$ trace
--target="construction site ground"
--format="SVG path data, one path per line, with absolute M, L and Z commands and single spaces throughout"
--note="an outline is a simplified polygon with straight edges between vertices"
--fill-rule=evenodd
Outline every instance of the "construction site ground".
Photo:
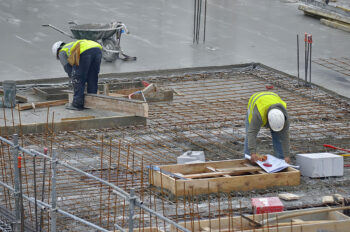
M 0 50 L 0 82 L 7 80 L 16 80 L 17 92 L 27 97 L 29 102 L 45 101 L 32 92 L 32 87 L 67 87 L 68 79 L 60 63 L 52 56 L 50 48 L 54 42 L 60 40 L 68 42 L 72 40 L 56 31 L 40 26 L 49 23 L 69 32 L 69 20 L 79 24 L 121 21 L 127 25 L 130 35 L 122 34 L 121 47 L 126 54 L 137 57 L 136 61 L 125 62 L 120 59 L 113 63 L 102 61 L 99 83 L 124 83 L 145 81 L 174 90 L 174 100 L 149 103 L 149 115 L 147 119 L 120 112 L 113 112 L 90 109 L 80 112 L 67 110 L 62 106 L 23 111 L 12 109 L 0 110 L 0 136 L 14 142 L 13 131 L 19 134 L 19 146 L 41 152 L 48 148 L 48 156 L 57 155 L 57 208 L 101 227 L 108 231 L 116 231 L 115 223 L 127 230 L 129 215 L 129 202 L 118 196 L 112 188 L 65 166 L 70 165 L 109 182 L 129 193 L 133 188 L 144 205 L 177 222 L 196 223 L 200 220 L 219 218 L 252 212 L 251 198 L 276 196 L 280 193 L 293 193 L 302 197 L 295 201 L 282 201 L 286 210 L 334 206 L 341 203 L 322 204 L 322 196 L 340 194 L 345 198 L 345 204 L 350 205 L 350 156 L 344 157 L 344 175 L 340 177 L 314 178 L 302 177 L 300 186 L 289 186 L 247 191 L 222 192 L 192 196 L 189 188 L 187 197 L 178 197 L 163 188 L 149 185 L 149 165 L 175 164 L 178 156 L 187 151 L 204 151 L 207 161 L 242 159 L 245 133 L 245 121 L 248 99 L 255 92 L 267 90 L 266 86 L 274 86 L 269 91 L 277 92 L 286 103 L 291 122 L 290 127 L 290 145 L 293 165 L 297 153 L 330 152 L 341 154 L 346 152 L 324 148 L 324 143 L 350 150 L 350 80 L 350 33 L 320 24 L 319 19 L 307 16 L 298 9 L 299 0 L 232 0 L 208 1 L 205 44 L 202 24 L 199 44 L 193 44 L 193 1 L 183 0 L 151 0 L 145 1 L 133 0 L 37 1 L 25 0 L 0 0 Z M 20 152 L 23 157 L 22 176 L 23 194 L 34 200 L 34 197 L 50 205 L 52 201 L 52 162 L 39 156 L 32 157 Z M 123 117 L 122 121 L 108 127 L 95 123 L 96 129 L 82 129 L 73 125 L 62 131 L 54 131 L 54 124 L 65 118 L 89 117 L 110 118 Z M 36 216 L 34 204 L 24 199 L 25 231 L 34 231 L 38 218 L 43 231 L 50 231 L 52 215 L 49 208 L 39 207 Z M 11 187 L 15 186 L 14 149 L 0 141 L 0 181 Z M 8 225 L 15 220 L 15 194 L 3 185 L 0 185 L 0 228 L 5 221 Z M 170 224 L 135 207 L 134 226 L 140 232 L 149 227 L 170 231 Z M 304 86 L 304 33 L 313 34 L 312 55 L 312 83 L 310 87 Z M 57 231 L 97 231 L 91 227 L 58 212 Z M 270 131 L 262 128 L 258 137 L 258 153 L 269 154 L 273 151 Z M 24 132 L 22 125 L 43 124 L 42 131 Z M 300 45 L 300 79 L 297 70 L 297 33 Z M 350 7 L 350 0 L 338 0 L 329 4 Z M 242 228 L 231 229 L 237 232 Z M 345 214 L 350 215 L 349 209 Z
M 245 192 L 220 193 L 193 197 L 175 197 L 162 188 L 151 187 L 148 183 L 148 165 L 157 165 L 174 164 L 178 156 L 189 150 L 203 150 L 208 161 L 235 159 L 243 159 L 243 145 L 245 133 L 244 123 L 248 99 L 254 92 L 266 90 L 266 86 L 273 86 L 273 91 L 279 94 L 286 103 L 291 120 L 290 131 L 292 163 L 295 163 L 294 155 L 299 153 L 320 152 L 334 152 L 322 146 L 326 143 L 345 148 L 350 148 L 350 122 L 349 99 L 315 85 L 308 87 L 294 77 L 263 65 L 253 64 L 172 70 L 130 74 L 124 77 L 110 75 L 101 81 L 125 82 L 143 80 L 175 90 L 174 101 L 149 103 L 149 116 L 146 126 L 120 126 L 112 128 L 75 131 L 73 127 L 70 131 L 52 133 L 32 134 L 20 135 L 21 146 L 42 151 L 44 147 L 49 147 L 49 154 L 55 149 L 59 160 L 104 179 L 128 191 L 132 188 L 136 189 L 137 196 L 148 206 L 174 221 L 193 220 L 221 217 L 242 211 L 251 212 L 251 197 L 275 196 L 279 193 L 288 192 L 300 195 L 300 200 L 289 202 L 283 201 L 286 209 L 294 209 L 323 206 L 322 196 L 338 193 L 349 199 L 350 195 L 350 168 L 344 168 L 344 177 L 313 178 L 301 177 L 301 186 L 291 187 L 283 187 Z M 57 184 L 58 207 L 112 231 L 115 222 L 125 227 L 127 223 L 127 203 L 112 193 L 109 188 L 81 175 L 59 168 Z M 60 215 L 57 220 L 59 231 L 94 231 L 79 223 Z M 146 227 L 150 225 L 161 228 L 170 226 L 141 211 L 136 215 L 135 227 Z M 33 159 L 27 156 L 24 175 L 24 192 L 33 197 Z M 1 151 L 2 157 L 1 164 L 4 181 L 11 185 L 10 151 L 3 145 Z M 263 129 L 259 135 L 259 152 L 263 154 L 269 153 L 273 150 L 269 130 Z M 42 185 L 44 160 L 36 158 L 37 187 Z M 27 221 L 33 223 L 33 206 L 25 202 Z M 1 203 L 4 208 L 11 209 L 11 201 L 5 190 Z M 44 213 L 45 229 L 49 227 L 48 213 Z M 47 190 L 44 195 L 44 201 L 49 202 L 50 194 Z M 13 125 L 10 114 L 6 119 L 9 127 Z M 46 174 L 45 186 L 49 187 L 50 179 Z M 62 108 L 51 107 L 50 114 Z M 345 164 L 350 164 L 350 157 L 344 157 Z M 38 188 L 38 199 L 42 196 Z
M 331 28 L 321 24 L 318 19 L 307 16 L 298 9 L 298 0 L 240 0 L 208 1 L 206 35 L 206 40 L 203 44 L 203 22 L 201 26 L 200 44 L 193 44 L 193 1 L 183 0 L 172 1 L 156 0 L 141 1 L 137 0 L 102 0 L 98 1 L 90 0 L 73 2 L 69 0 L 54 1 L 2 0 L 0 6 L 1 51 L 0 58 L 0 80 L 35 80 L 67 76 L 60 64 L 51 54 L 51 47 L 54 42 L 60 40 L 68 42 L 72 39 L 42 25 L 50 23 L 70 33 L 68 21 L 74 21 L 79 24 L 90 23 L 108 23 L 112 21 L 121 21 L 128 26 L 131 34 L 122 36 L 121 45 L 126 54 L 138 57 L 136 62 L 124 62 L 120 60 L 114 63 L 102 62 L 101 74 L 168 69 L 225 65 L 254 62 L 259 62 L 295 76 L 297 75 L 297 54 L 296 35 L 299 34 L 300 44 L 300 77 L 304 79 L 304 33 L 313 34 L 312 58 L 330 59 L 338 65 L 345 65 L 333 59 L 348 56 L 350 36 L 348 32 Z M 312 81 L 345 96 L 350 97 L 349 75 L 342 74 L 312 63 Z M 349 0 L 337 0 L 336 5 L 349 7 Z

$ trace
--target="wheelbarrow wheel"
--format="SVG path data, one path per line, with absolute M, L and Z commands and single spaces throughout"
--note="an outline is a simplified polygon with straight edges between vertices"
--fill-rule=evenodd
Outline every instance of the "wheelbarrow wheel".
M 118 58 L 119 54 L 117 53 L 110 52 L 103 50 L 102 53 L 103 59 L 108 62 L 112 62 L 114 61 Z M 104 48 L 108 49 L 109 50 L 116 50 L 116 44 L 114 40 L 112 39 L 104 39 L 102 42 Z

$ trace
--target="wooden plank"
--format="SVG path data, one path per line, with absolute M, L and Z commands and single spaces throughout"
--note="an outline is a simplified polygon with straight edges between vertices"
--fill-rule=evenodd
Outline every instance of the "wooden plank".
M 55 132 L 64 131 L 70 131 L 75 130 L 75 131 L 91 129 L 114 128 L 120 126 L 142 125 L 146 125 L 146 118 L 142 117 L 128 116 L 114 116 L 112 117 L 107 117 L 97 118 L 82 120 L 64 121 L 51 123 L 49 125 L 49 129 Z M 15 133 L 31 134 L 42 133 L 46 133 L 48 128 L 47 127 L 47 122 L 43 123 L 22 124 L 21 127 L 17 125 L 9 127 L 10 126 L 4 127 L 5 126 L 0 127 L 1 136 L 11 135 Z
M 169 189 L 168 190 L 176 195 L 177 191 L 177 187 L 176 189 L 177 184 L 177 180 L 174 178 L 159 172 L 160 171 L 155 171 L 151 169 L 149 169 L 149 183 L 154 185 L 157 186 L 161 186 L 165 189 Z M 183 186 L 183 183 L 182 184 Z
M 86 94 L 85 97 L 84 102 L 84 106 L 88 108 L 98 109 L 103 110 L 115 112 L 123 112 L 128 113 L 135 116 L 146 117 L 148 117 L 148 105 L 147 103 L 142 101 L 122 98 L 118 98 L 110 96 L 91 94 Z M 72 93 L 69 93 L 69 102 L 72 102 L 73 98 L 73 97 Z
M 350 218 L 346 215 L 338 211 L 331 211 L 333 212 L 329 212 L 328 215 L 328 219 L 333 220 L 346 220 Z
M 308 14 L 313 15 L 319 16 L 328 19 L 336 20 L 338 21 L 350 24 L 350 18 L 347 18 L 338 14 L 332 13 L 329 11 L 326 12 L 326 11 L 319 9 L 309 7 L 305 5 L 300 5 L 299 4 L 298 9 L 303 11 Z
M 79 117 L 67 118 L 62 118 L 61 121 L 67 121 L 82 120 L 93 119 L 96 117 L 94 116 L 87 116 L 83 117 Z
M 344 23 L 339 22 L 326 19 L 320 19 L 321 24 L 323 24 L 330 27 L 338 29 L 345 31 L 350 32 L 350 24 Z
M 63 105 L 67 103 L 68 103 L 68 98 L 66 101 L 66 99 L 64 100 L 58 100 L 42 102 L 38 102 L 28 103 L 16 105 L 16 109 L 20 111 L 25 110 L 36 108 L 42 108 L 50 106 L 56 106 Z
M 121 97 L 126 98 L 127 96 L 127 95 L 116 93 L 112 93 L 110 92 L 108 96 L 117 97 Z
M 278 217 L 278 221 L 288 218 L 298 217 L 313 214 L 317 214 L 327 212 L 345 210 L 350 209 L 350 206 L 346 206 L 344 207 L 337 207 L 333 208 L 317 209 L 311 210 L 309 211 L 297 212 L 286 214 L 282 216 Z M 263 220 L 265 221 L 261 223 L 263 224 L 266 224 L 267 222 L 271 223 L 275 221 L 277 219 L 275 218 L 271 218 L 267 220 Z
M 220 169 L 216 169 L 217 171 L 222 172 L 230 172 L 228 173 L 234 172 L 232 173 L 239 172 L 255 172 L 263 170 L 260 168 L 262 167 L 256 166 L 246 166 L 242 167 L 226 168 Z
M 45 99 L 46 100 L 60 100 L 67 99 L 68 97 L 68 93 L 63 91 L 66 91 L 67 88 L 65 87 L 45 87 L 41 88 L 33 87 L 33 89 L 34 93 L 40 97 Z
M 313 221 L 309 221 L 297 220 L 295 223 L 292 219 L 293 222 L 292 223 L 293 226 L 300 225 L 314 224 L 329 223 L 333 223 L 337 221 L 333 220 L 325 220 Z M 289 222 L 285 222 L 281 223 L 278 223 L 278 224 L 279 227 L 284 226 L 289 226 L 292 224 Z M 276 225 L 277 227 L 277 224 L 275 224 Z
M 27 97 L 24 96 L 19 94 L 16 94 L 16 100 L 17 100 L 22 103 L 27 103 L 28 102 Z M 4 90 L 2 89 L 0 89 L 0 94 L 4 95 L 2 94 L 4 94 Z
M 183 173 L 184 175 L 188 174 L 199 173 L 203 173 L 207 171 L 206 169 L 208 166 L 217 169 L 240 167 L 244 166 L 249 165 L 250 161 L 242 159 L 234 159 L 236 160 L 215 161 L 207 162 L 203 163 L 183 164 L 162 165 L 162 170 L 165 170 L 174 173 Z
M 45 100 L 48 94 L 39 88 L 35 87 L 33 87 L 33 90 L 35 94 L 40 96 L 41 97 L 45 98 Z
M 205 173 L 193 174 L 185 175 L 182 177 L 187 178 L 196 179 L 200 178 L 204 178 L 217 177 L 226 175 L 231 176 L 236 175 L 240 175 L 249 172 L 254 172 L 259 171 L 262 169 L 259 167 L 237 167 L 235 168 L 221 169 L 217 169 L 216 168 L 217 172 Z
M 350 9 L 340 6 L 334 6 L 337 8 L 341 9 L 345 11 L 350 12 Z
M 213 193 L 221 192 L 242 191 L 247 191 L 259 189 L 266 189 L 270 187 L 283 186 L 295 186 L 300 184 L 300 171 L 290 168 L 289 172 L 269 173 L 250 175 L 237 176 L 223 177 L 219 177 L 208 179 L 196 179 L 191 181 L 187 181 L 185 189 L 183 186 L 182 180 L 177 180 L 177 194 L 180 195 L 187 194 L 186 191 L 191 188 L 194 188 L 193 193 L 196 195 L 202 194 Z M 165 182 L 165 178 L 163 178 L 163 183 Z M 208 187 L 208 181 L 209 183 L 209 190 Z

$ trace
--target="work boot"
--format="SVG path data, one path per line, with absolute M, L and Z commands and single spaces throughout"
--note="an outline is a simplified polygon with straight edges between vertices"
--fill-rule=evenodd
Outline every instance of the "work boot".
M 69 103 L 68 102 L 65 106 L 66 109 L 70 110 L 74 110 L 79 111 L 84 110 L 84 106 L 83 108 L 78 108 Z

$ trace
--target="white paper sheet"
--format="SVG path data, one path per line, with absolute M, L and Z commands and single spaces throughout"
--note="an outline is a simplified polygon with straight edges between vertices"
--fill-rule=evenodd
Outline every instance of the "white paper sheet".
M 290 167 L 299 168 L 299 166 L 295 166 L 288 164 L 285 160 L 279 159 L 271 155 L 267 154 L 267 160 L 263 162 L 262 161 L 258 161 L 256 162 L 262 169 L 268 173 L 273 173 L 278 172 L 285 169 L 285 168 Z M 269 167 L 264 166 L 264 163 L 268 163 L 272 165 L 273 166 Z M 250 160 L 251 158 L 249 155 L 245 154 L 245 158 Z

